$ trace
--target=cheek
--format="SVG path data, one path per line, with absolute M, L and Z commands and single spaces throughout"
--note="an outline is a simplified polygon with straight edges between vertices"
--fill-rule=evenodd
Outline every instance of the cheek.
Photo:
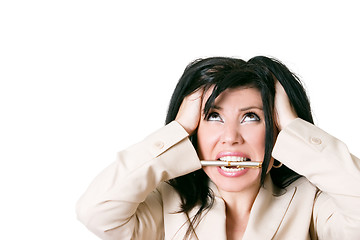
M 201 159 L 211 160 L 213 158 L 212 153 L 219 138 L 219 132 L 218 130 L 214 130 L 214 128 L 210 128 L 200 124 L 197 133 L 197 150 L 198 154 Z
M 250 127 L 243 130 L 243 135 L 244 139 L 251 147 L 258 157 L 262 157 L 263 158 L 265 150 L 265 126 L 253 126 L 255 127 Z

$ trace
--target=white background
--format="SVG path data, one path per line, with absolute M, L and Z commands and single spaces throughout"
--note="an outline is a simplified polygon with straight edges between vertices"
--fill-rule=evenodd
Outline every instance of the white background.
M 5 0 L 0 2 L 0 140 L 0 239 L 98 239 L 76 220 L 75 203 L 98 172 L 113 161 L 118 151 L 136 142 L 163 125 L 169 100 L 176 83 L 188 63 L 196 58 L 214 56 L 235 56 L 246 60 L 257 55 L 273 56 L 281 60 L 304 81 L 311 100 L 317 125 L 345 142 L 355 155 L 360 156 L 359 95 L 359 26 L 360 18 L 356 1 L 261 1 L 99 1 L 92 0 L 30 1 Z

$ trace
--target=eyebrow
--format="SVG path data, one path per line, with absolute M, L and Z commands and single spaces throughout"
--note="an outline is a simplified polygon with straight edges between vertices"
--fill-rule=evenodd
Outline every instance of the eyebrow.
M 239 110 L 243 112 L 246 111 L 253 109 L 258 109 L 262 111 L 263 109 L 262 107 L 254 106 L 250 106 L 242 108 Z M 219 106 L 215 105 L 212 107 L 211 108 L 213 109 L 222 110 L 223 108 Z

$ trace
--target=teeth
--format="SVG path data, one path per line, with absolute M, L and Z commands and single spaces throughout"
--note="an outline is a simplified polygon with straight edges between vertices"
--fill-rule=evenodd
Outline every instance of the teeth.
M 243 162 L 241 161 L 246 161 L 247 159 L 248 158 L 244 157 L 230 156 L 226 156 L 219 159 L 222 161 L 235 161 L 239 162 L 239 161 Z
M 243 168 L 229 168 L 222 166 L 221 169 L 228 172 L 237 172 L 245 169 Z

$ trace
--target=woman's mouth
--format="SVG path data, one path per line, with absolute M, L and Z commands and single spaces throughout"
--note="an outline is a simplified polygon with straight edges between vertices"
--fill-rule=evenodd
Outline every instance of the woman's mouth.
M 246 157 L 234 156 L 225 156 L 220 158 L 217 160 L 228 162 L 236 162 L 251 161 L 251 159 Z M 238 172 L 243 170 L 245 169 L 239 166 L 221 166 L 220 168 L 225 171 L 228 172 Z

